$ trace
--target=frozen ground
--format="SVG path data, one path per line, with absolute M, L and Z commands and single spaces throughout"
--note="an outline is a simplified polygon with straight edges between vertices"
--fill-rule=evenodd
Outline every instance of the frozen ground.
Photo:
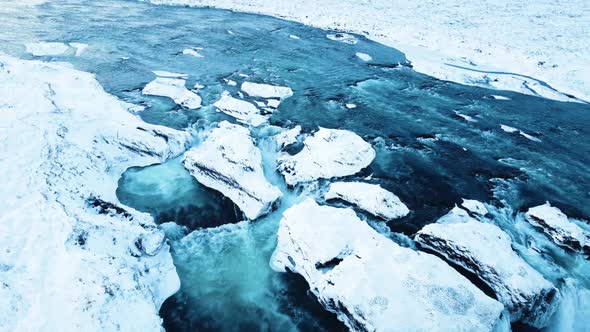
M 416 70 L 438 78 L 467 84 L 480 85 L 538 95 L 559 100 L 575 100 L 566 95 L 571 95 L 590 102 L 590 68 L 587 64 L 590 52 L 590 2 L 586 0 L 529 0 L 518 2 L 503 0 L 488 2 L 469 0 L 438 1 L 342 0 L 289 0 L 149 0 L 157 4 L 175 4 L 213 7 L 275 16 L 322 28 L 349 31 L 366 35 L 370 38 L 401 50 L 412 62 Z M 500 72 L 513 74 L 501 74 L 483 73 L 478 71 Z

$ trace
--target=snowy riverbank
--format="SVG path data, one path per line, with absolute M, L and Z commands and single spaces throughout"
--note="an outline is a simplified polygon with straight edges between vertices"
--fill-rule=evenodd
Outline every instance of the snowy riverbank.
M 365 35 L 369 38 L 396 48 L 405 53 L 417 71 L 445 80 L 531 94 L 564 101 L 574 101 L 568 95 L 590 102 L 590 67 L 586 65 L 590 52 L 590 36 L 587 23 L 590 19 L 590 3 L 584 0 L 564 1 L 535 1 L 529 0 L 519 3 L 503 0 L 488 3 L 470 0 L 404 2 L 380 0 L 365 1 L 347 0 L 327 0 L 319 2 L 311 0 L 298 0 L 294 1 L 278 0 L 253 1 L 249 0 L 148 0 L 156 4 L 169 4 L 213 7 L 275 16 L 321 28 L 349 31 Z M 511 73 L 515 74 L 494 74 L 481 71 Z
M 131 106 L 106 93 L 91 74 L 71 69 L 67 65 L 20 60 L 0 54 L 0 88 L 8 93 L 0 94 L 0 142 L 3 147 L 0 153 L 0 167 L 4 176 L 0 190 L 0 241 L 2 248 L 0 255 L 0 331 L 103 331 L 125 330 L 152 331 L 160 330 L 161 321 L 158 310 L 163 301 L 178 290 L 180 283 L 162 232 L 157 229 L 151 216 L 120 205 L 115 193 L 119 177 L 128 167 L 162 162 L 185 151 L 192 138 L 187 132 L 146 124 L 127 110 Z

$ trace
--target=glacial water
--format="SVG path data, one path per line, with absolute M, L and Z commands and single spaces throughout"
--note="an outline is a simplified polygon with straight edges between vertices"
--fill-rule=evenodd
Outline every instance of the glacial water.
M 145 121 L 180 129 L 189 128 L 197 135 L 221 120 L 234 121 L 211 106 L 225 89 L 237 97 L 240 82 L 249 81 L 290 86 L 295 95 L 285 100 L 271 116 L 271 125 L 285 127 L 300 124 L 307 133 L 320 126 L 353 130 L 377 149 L 377 159 L 366 169 L 349 179 L 370 178 L 398 195 L 412 211 L 406 218 L 386 224 L 363 215 L 372 225 L 396 240 L 411 245 L 407 237 L 447 212 L 464 197 L 489 202 L 493 221 L 510 234 L 517 252 L 561 289 L 565 299 L 549 331 L 581 331 L 589 325 L 590 263 L 561 249 L 522 220 L 523 209 L 549 201 L 570 216 L 590 221 L 590 106 L 586 104 L 564 103 L 508 92 L 487 90 L 442 81 L 414 72 L 401 52 L 358 37 L 358 44 L 351 45 L 325 38 L 330 32 L 272 18 L 210 9 L 153 6 L 142 2 L 114 0 L 81 1 L 63 0 L 17 10 L 6 1 L 0 1 L 0 51 L 23 58 L 67 62 L 80 69 L 94 73 L 107 92 L 146 109 L 138 113 Z M 308 292 L 306 282 L 294 275 L 274 273 L 267 264 L 276 242 L 276 232 L 282 212 L 306 194 L 288 190 L 274 169 L 274 148 L 267 138 L 272 128 L 253 131 L 263 152 L 265 174 L 286 195 L 278 211 L 255 222 L 241 222 L 243 215 L 231 201 L 211 189 L 203 187 L 184 170 L 179 159 L 143 168 L 130 168 L 121 178 L 117 194 L 122 203 L 152 214 L 158 223 L 172 221 L 186 227 L 187 236 L 171 240 L 172 252 L 182 284 L 180 292 L 166 301 L 160 311 L 167 331 L 332 331 L 345 329 L 335 316 L 324 311 Z M 153 69 L 188 74 L 187 88 L 199 84 L 204 107 L 197 110 L 183 110 L 168 98 L 142 96 L 141 89 L 154 78 Z M 62 56 L 36 57 L 26 53 L 23 43 L 40 41 L 79 42 L 90 45 L 78 58 L 70 51 Z M 501 124 L 514 127 L 535 139 L 501 130 Z M 181 53 L 185 48 L 197 48 L 203 59 Z M 358 52 L 368 53 L 373 59 L 366 63 L 354 55 Z M 509 100 L 496 100 L 491 95 L 502 95 Z M 530 329 L 514 325 L 516 332 Z M 238 86 L 228 85 L 228 80 L 236 81 Z

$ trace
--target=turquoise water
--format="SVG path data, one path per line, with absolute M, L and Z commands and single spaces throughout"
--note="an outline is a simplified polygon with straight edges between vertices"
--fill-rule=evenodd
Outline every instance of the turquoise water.
M 532 254 L 526 245 L 536 231 L 522 228 L 520 210 L 549 201 L 571 216 L 590 220 L 590 105 L 564 103 L 503 91 L 495 91 L 445 82 L 414 72 L 401 52 L 359 37 L 356 46 L 326 39 L 328 32 L 272 18 L 210 9 L 159 7 L 136 1 L 75 1 L 65 0 L 13 12 L 5 8 L 0 13 L 0 50 L 23 58 L 70 62 L 77 68 L 94 73 L 106 90 L 122 99 L 146 107 L 139 115 L 147 122 L 199 132 L 221 120 L 234 121 L 211 107 L 225 89 L 235 95 L 244 80 L 290 86 L 295 95 L 283 102 L 271 117 L 271 124 L 282 127 L 300 124 L 307 133 L 319 126 L 352 130 L 373 144 L 378 153 L 375 161 L 353 179 L 372 175 L 372 180 L 397 194 L 413 210 L 409 216 L 386 225 L 393 231 L 410 235 L 447 212 L 464 197 L 493 203 L 504 208 L 496 212 L 497 223 L 512 235 L 521 254 L 555 283 L 572 276 L 588 288 L 587 263 L 571 259 L 550 244 L 537 240 L 553 251 L 549 258 Z M 118 196 L 122 203 L 153 214 L 157 222 L 175 221 L 195 232 L 172 244 L 174 258 L 182 283 L 182 290 L 164 304 L 161 312 L 168 331 L 217 330 L 336 330 L 344 328 L 333 316 L 324 312 L 307 292 L 305 282 L 295 276 L 273 273 L 268 266 L 281 211 L 299 199 L 299 193 L 288 191 L 274 170 L 272 149 L 267 141 L 268 130 L 254 132 L 263 151 L 266 174 L 287 196 L 279 210 L 267 218 L 246 224 L 239 210 L 220 194 L 200 185 L 184 170 L 178 158 L 161 165 L 128 169 L 119 182 Z M 151 70 L 163 70 L 188 74 L 187 86 L 205 85 L 198 93 L 203 99 L 204 108 L 184 111 L 167 98 L 142 96 L 141 89 L 155 77 Z M 81 56 L 34 57 L 25 53 L 23 42 L 40 40 L 90 44 Z M 501 124 L 515 127 L 541 140 L 537 142 L 499 129 Z M 181 54 L 184 48 L 201 47 L 202 59 Z M 365 63 L 355 56 L 356 51 L 370 54 L 373 60 Z M 511 100 L 495 100 L 490 95 L 503 95 Z M 238 81 L 238 87 L 227 85 L 224 79 Z M 476 122 L 467 121 L 461 115 L 471 116 Z M 349 110 L 345 104 L 354 103 L 357 107 Z M 297 34 L 299 41 L 288 37 Z

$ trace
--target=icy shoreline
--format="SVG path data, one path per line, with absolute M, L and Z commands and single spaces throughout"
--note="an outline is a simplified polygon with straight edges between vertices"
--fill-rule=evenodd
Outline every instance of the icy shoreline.
M 131 106 L 106 93 L 91 74 L 75 70 L 59 64 L 20 60 L 0 54 L 0 89 L 11 92 L 0 95 L 0 140 L 4 148 L 0 153 L 0 167 L 5 175 L 0 193 L 1 224 L 0 239 L 3 249 L 0 253 L 0 331 L 77 331 L 83 326 L 85 331 L 125 330 L 160 331 L 161 325 L 158 309 L 165 299 L 177 291 L 180 285 L 163 233 L 155 225 L 151 216 L 121 205 L 115 195 L 119 176 L 129 167 L 160 163 L 185 151 L 192 139 L 189 133 L 147 124 L 128 111 Z
M 417 71 L 445 80 L 466 84 L 519 92 L 564 101 L 577 101 L 572 96 L 590 102 L 590 67 L 584 65 L 590 53 L 590 41 L 583 27 L 590 18 L 590 4 L 582 0 L 570 1 L 529 1 L 517 4 L 507 0 L 487 4 L 470 0 L 455 0 L 451 2 L 390 2 L 382 0 L 374 1 L 369 5 L 355 0 L 330 0 L 319 3 L 311 0 L 286 1 L 216 0 L 146 0 L 155 4 L 211 7 L 273 16 L 320 28 L 358 33 L 376 41 L 395 48 L 405 53 Z M 546 25 L 548 19 L 555 23 Z

